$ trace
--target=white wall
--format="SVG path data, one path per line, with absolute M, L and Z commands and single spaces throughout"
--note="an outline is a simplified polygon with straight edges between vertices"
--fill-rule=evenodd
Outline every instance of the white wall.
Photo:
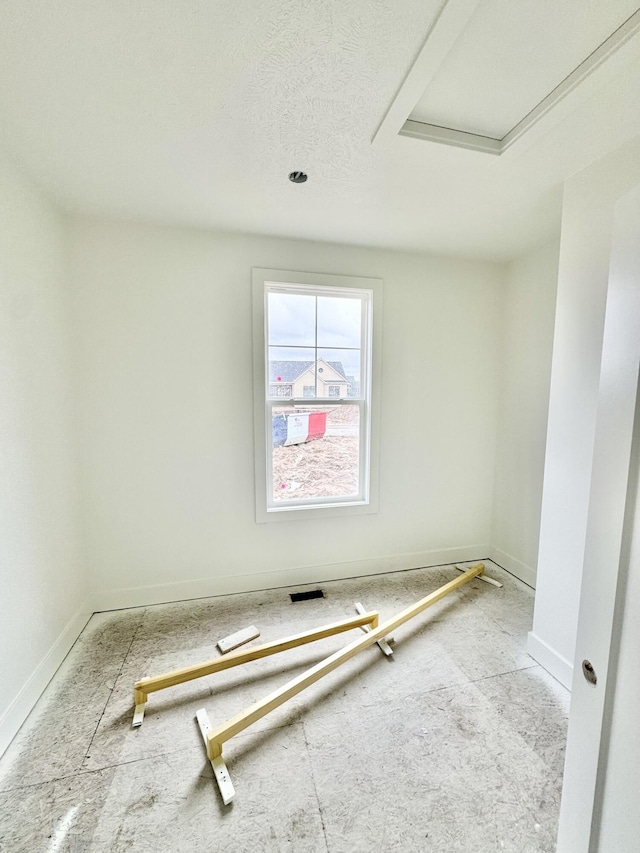
M 564 193 L 547 439 L 534 622 L 528 645 L 529 652 L 567 687 L 571 686 L 586 535 L 606 301 L 608 285 L 613 213 L 617 200 L 640 180 L 640 140 L 635 139 L 566 182 Z
M 638 557 L 637 496 L 640 465 L 640 399 L 638 395 L 638 371 L 640 357 L 640 182 L 635 190 L 615 204 L 611 253 L 585 551 L 565 766 L 558 836 L 558 853 L 636 850 L 640 826 L 633 796 L 636 789 L 640 741 L 636 730 L 638 692 L 636 666 L 638 646 L 637 612 L 638 602 Z M 583 677 L 581 663 L 589 659 L 598 678 L 595 686 Z M 605 791 L 604 810 L 602 806 L 603 783 Z M 603 831 L 598 845 L 599 828 Z
M 529 252 L 508 265 L 503 313 L 501 364 L 501 381 L 498 418 L 492 542 L 494 560 L 535 587 L 542 492 L 558 267 L 559 242 L 555 241 Z
M 98 609 L 400 568 L 487 555 L 491 526 L 497 391 L 497 342 L 504 273 L 498 265 L 306 242 L 221 235 L 81 219 L 74 222 L 70 235 L 82 381 L 81 432 L 88 554 Z M 258 524 L 254 521 L 251 368 L 251 266 L 380 277 L 384 279 L 383 396 L 379 514 L 360 517 Z
M 78 504 L 68 315 L 69 311 L 64 252 L 64 230 L 59 217 L 39 193 L 22 178 L 18 171 L 0 157 L 0 632 L 0 754 L 7 745 L 75 639 L 89 615 L 78 522 Z

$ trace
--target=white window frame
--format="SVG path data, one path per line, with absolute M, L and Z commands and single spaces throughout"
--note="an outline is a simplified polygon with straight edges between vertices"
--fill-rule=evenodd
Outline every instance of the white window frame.
M 378 458 L 379 436 L 382 314 L 382 279 L 254 268 L 252 272 L 253 296 L 253 366 L 256 522 L 267 522 L 374 513 L 378 510 Z M 360 412 L 360 426 L 359 495 L 354 498 L 320 498 L 301 504 L 278 504 L 273 501 L 271 463 L 271 411 L 274 406 L 282 405 L 287 398 L 269 399 L 266 392 L 269 387 L 267 348 L 267 288 L 277 289 L 278 285 L 294 285 L 304 293 L 320 287 L 323 291 L 361 290 L 366 292 L 368 308 L 363 327 L 363 349 L 371 355 L 363 358 L 360 398 L 305 398 L 290 401 L 308 408 L 321 408 L 329 402 L 333 405 L 358 405 Z

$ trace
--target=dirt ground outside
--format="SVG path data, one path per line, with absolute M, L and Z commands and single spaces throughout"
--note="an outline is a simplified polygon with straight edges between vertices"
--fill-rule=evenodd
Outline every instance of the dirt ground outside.
M 323 408 L 327 413 L 327 426 L 324 438 L 290 446 L 273 448 L 273 496 L 276 501 L 287 501 L 307 498 L 351 496 L 357 494 L 358 488 L 359 442 L 358 427 L 359 411 L 357 406 L 340 406 L 332 408 Z M 277 412 L 301 411 L 282 407 Z

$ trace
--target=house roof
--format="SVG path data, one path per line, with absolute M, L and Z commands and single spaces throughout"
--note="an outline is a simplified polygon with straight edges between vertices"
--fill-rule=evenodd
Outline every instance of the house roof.
M 313 361 L 280 360 L 269 362 L 269 382 L 293 382 L 299 378 L 302 374 L 314 365 Z M 317 362 L 322 362 L 328 365 L 340 375 L 346 382 L 347 380 L 342 363 L 338 361 L 326 361 L 320 358 Z

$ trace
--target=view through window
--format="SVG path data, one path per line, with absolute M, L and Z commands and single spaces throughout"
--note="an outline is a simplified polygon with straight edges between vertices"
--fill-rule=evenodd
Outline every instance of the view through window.
M 336 288 L 269 282 L 265 284 L 265 360 L 266 364 L 265 395 L 267 438 L 267 509 L 307 507 L 366 501 L 368 488 L 369 409 L 371 322 L 371 292 L 362 289 Z

